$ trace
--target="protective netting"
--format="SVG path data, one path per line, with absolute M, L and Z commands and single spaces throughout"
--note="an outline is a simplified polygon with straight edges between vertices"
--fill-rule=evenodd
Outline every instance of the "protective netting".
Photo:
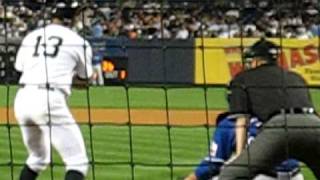
M 210 151 L 210 145 L 212 134 L 215 129 L 215 121 L 218 114 L 228 109 L 226 94 L 229 80 L 243 68 L 242 55 L 245 49 L 262 36 L 272 39 L 282 48 L 280 63 L 285 67 L 303 74 L 309 83 L 314 105 L 318 107 L 318 86 L 320 78 L 318 67 L 320 41 L 319 4 L 318 0 L 290 1 L 279 0 L 267 1 L 241 1 L 237 0 L 219 1 L 166 0 L 160 1 L 136 0 L 119 1 L 105 0 L 69 1 L 79 7 L 72 29 L 80 34 L 84 39 L 89 41 L 93 50 L 93 65 L 100 74 L 99 79 L 83 90 L 74 89 L 68 103 L 83 135 L 89 162 L 88 179 L 177 179 L 188 175 Z M 42 27 L 50 23 L 51 14 L 59 1 L 3 0 L 0 7 L 0 84 L 0 169 L 1 179 L 17 179 L 28 155 L 23 143 L 20 130 L 13 112 L 13 104 L 16 93 L 20 86 L 18 82 L 19 75 L 14 68 L 16 53 L 24 37 L 33 30 Z M 47 169 L 41 173 L 39 179 L 64 179 L 65 167 L 58 153 L 53 148 Z M 306 179 L 313 178 L 307 168 L 302 164 Z M 35 54 L 41 44 L 34 42 Z M 45 56 L 55 56 L 51 48 Z M 88 46 L 83 42 L 84 50 Z M 42 47 L 46 50 L 46 42 Z

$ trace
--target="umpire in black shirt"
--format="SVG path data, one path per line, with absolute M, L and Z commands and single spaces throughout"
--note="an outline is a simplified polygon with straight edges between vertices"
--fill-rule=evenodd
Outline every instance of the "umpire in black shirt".
M 236 159 L 225 165 L 221 172 L 219 179 L 223 180 L 240 179 L 248 180 L 254 178 L 258 173 L 272 168 L 288 158 L 295 158 L 305 163 L 313 172 L 317 179 L 320 179 L 320 119 L 316 114 L 304 79 L 296 73 L 285 70 L 278 66 L 276 61 L 279 49 L 276 45 L 269 41 L 261 39 L 252 46 L 246 53 L 246 63 L 250 64 L 251 69 L 239 73 L 230 83 L 230 91 L 229 100 L 231 113 L 235 114 L 238 120 L 246 119 L 249 114 L 257 116 L 264 124 L 262 130 L 250 146 L 246 147 Z

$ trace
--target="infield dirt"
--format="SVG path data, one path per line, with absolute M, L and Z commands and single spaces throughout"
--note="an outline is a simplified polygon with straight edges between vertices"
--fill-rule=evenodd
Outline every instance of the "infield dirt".
M 89 109 L 79 108 L 71 109 L 72 113 L 77 121 L 77 122 L 82 123 L 88 123 L 90 122 L 94 124 L 103 123 L 108 123 L 123 124 L 131 122 L 133 124 L 142 124 L 153 125 L 151 124 L 159 125 L 163 124 L 164 125 L 168 124 L 173 125 L 202 125 L 209 124 L 214 125 L 216 117 L 222 111 L 214 110 L 173 110 L 147 109 L 130 109 L 130 111 L 126 109 L 111 109 L 99 108 Z M 16 124 L 16 121 L 14 117 L 13 109 L 0 108 L 0 123 L 3 124 L 8 123 L 12 124 Z

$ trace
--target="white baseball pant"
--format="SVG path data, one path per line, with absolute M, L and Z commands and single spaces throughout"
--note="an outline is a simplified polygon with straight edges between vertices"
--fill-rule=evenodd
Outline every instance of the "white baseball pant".
M 75 170 L 80 172 L 85 175 L 86 175 L 88 168 L 88 160 L 82 135 L 80 130 L 68 108 L 66 100 L 66 95 L 57 89 L 49 90 L 29 85 L 31 86 L 26 86 L 18 90 L 15 100 L 14 111 L 15 111 L 15 115 L 21 128 L 24 143 L 29 153 L 26 163 L 31 169 L 37 172 L 45 169 L 50 162 L 52 157 L 52 145 L 60 155 L 66 166 L 66 170 Z

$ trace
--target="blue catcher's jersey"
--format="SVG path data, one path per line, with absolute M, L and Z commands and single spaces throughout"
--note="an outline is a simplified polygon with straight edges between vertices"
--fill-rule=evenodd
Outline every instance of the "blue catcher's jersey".
M 198 179 L 199 180 L 206 180 L 214 176 L 219 174 L 220 169 L 224 162 L 228 160 L 232 155 L 235 149 L 235 119 L 227 116 L 219 119 L 216 129 L 213 134 L 209 155 L 202 161 L 196 169 L 195 173 Z M 251 118 L 247 134 L 248 140 L 249 145 L 252 141 L 257 135 L 262 124 L 257 118 Z M 294 159 L 288 159 L 275 168 L 274 171 L 290 172 L 299 167 L 299 162 Z

